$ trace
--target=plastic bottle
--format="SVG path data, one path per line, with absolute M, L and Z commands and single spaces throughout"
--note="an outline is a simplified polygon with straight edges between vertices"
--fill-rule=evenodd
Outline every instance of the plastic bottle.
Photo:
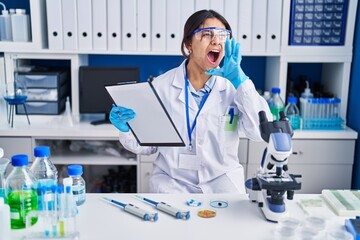
M 0 198 L 0 240 L 7 240 L 11 236 L 10 214 L 10 209 L 9 205 L 5 204 L 4 199 L 2 198 Z
M 9 13 L 5 8 L 3 11 L 2 9 L 2 15 L 0 15 L 0 35 L 1 41 L 11 41 L 13 40 L 12 33 L 12 26 L 11 17 Z
M 11 14 L 11 18 L 12 32 L 13 41 L 18 42 L 26 42 L 30 41 L 30 28 L 29 15 L 26 14 L 26 10 L 24 9 L 15 9 L 15 14 Z
M 0 148 L 0 198 L 6 199 L 5 198 L 5 194 L 4 190 L 5 184 L 5 179 L 6 179 L 5 175 L 7 167 L 10 162 L 10 160 L 3 158 L 4 154 L 4 152 L 2 148 Z
M 274 120 L 279 120 L 280 117 L 279 114 L 280 111 L 284 111 L 285 107 L 284 101 L 281 99 L 280 94 L 280 88 L 278 88 L 274 87 L 273 89 L 272 87 L 272 97 L 269 105 L 270 107 L 271 112 L 273 115 Z
M 293 130 L 300 129 L 300 113 L 298 108 L 296 104 L 297 104 L 297 98 L 292 96 L 291 96 L 289 97 L 288 98 L 288 103 L 285 109 L 285 114 L 289 120 L 293 129 Z
M 269 91 L 264 91 L 264 92 L 263 96 L 267 103 L 269 104 L 271 100 L 271 95 Z
M 83 204 L 85 202 L 86 198 L 86 186 L 85 181 L 82 177 L 81 175 L 83 174 L 83 169 L 81 165 L 69 165 L 68 168 L 68 174 L 72 179 L 73 183 L 72 184 L 72 190 L 74 198 L 76 202 L 76 205 L 79 206 Z
M 301 116 L 305 119 L 312 118 L 311 114 L 312 110 L 312 105 L 313 107 L 312 101 L 309 101 L 309 99 L 313 98 L 314 95 L 312 93 L 310 88 L 309 87 L 309 83 L 310 82 L 306 81 L 306 87 L 301 95 L 300 102 L 300 108 Z
M 42 194 L 41 190 L 44 185 L 46 188 L 46 192 L 49 193 L 51 192 L 51 188 L 53 185 L 57 185 L 58 181 L 58 172 L 55 166 L 50 159 L 50 148 L 47 146 L 38 146 L 34 148 L 34 154 L 35 160 L 30 169 L 30 171 L 37 180 L 36 185 L 38 196 L 38 209 L 41 210 L 43 209 L 42 204 Z
M 38 210 L 38 200 L 36 192 L 34 189 L 36 181 L 35 177 L 31 173 L 28 168 L 28 156 L 23 154 L 21 154 L 12 156 L 12 164 L 13 168 L 6 180 L 5 185 L 5 194 L 7 202 L 10 206 L 11 218 L 11 229 L 21 229 L 26 227 L 26 217 L 30 211 Z M 37 218 L 35 217 L 31 219 L 31 225 L 33 225 L 37 222 Z

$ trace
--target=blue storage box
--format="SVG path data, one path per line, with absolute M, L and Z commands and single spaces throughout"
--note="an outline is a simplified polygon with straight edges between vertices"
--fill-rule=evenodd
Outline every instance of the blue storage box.
M 289 45 L 344 45 L 348 4 L 348 0 L 292 0 L 291 5 L 291 9 L 289 39 Z

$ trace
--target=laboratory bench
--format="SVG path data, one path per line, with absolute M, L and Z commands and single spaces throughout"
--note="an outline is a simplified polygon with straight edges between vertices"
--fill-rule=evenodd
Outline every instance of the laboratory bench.
M 157 210 L 151 205 L 143 202 L 136 198 L 134 194 L 115 194 L 87 194 L 85 204 L 78 207 L 78 214 L 76 217 L 76 227 L 79 232 L 80 239 L 91 240 L 108 239 L 106 240 L 119 239 L 135 240 L 142 239 L 170 239 L 174 240 L 193 239 L 223 239 L 270 240 L 275 239 L 274 233 L 279 224 L 265 220 L 264 216 L 257 203 L 251 202 L 246 194 L 141 194 L 141 196 L 146 197 L 155 201 L 162 201 L 180 209 L 190 211 L 190 218 L 187 220 L 177 219 L 172 216 Z M 125 203 L 131 203 L 141 208 L 153 213 L 158 212 L 158 220 L 155 222 L 145 221 L 140 218 L 126 212 L 120 208 L 102 200 L 102 197 L 107 197 Z M 288 216 L 296 218 L 302 221 L 308 216 L 298 204 L 301 199 L 320 199 L 322 195 L 312 194 L 299 194 L 295 193 L 294 200 L 285 200 L 288 212 Z M 324 202 L 321 216 L 326 217 L 326 231 L 338 229 L 344 229 L 345 217 L 338 217 Z M 197 215 L 198 211 L 205 209 L 216 210 L 216 216 L 212 218 L 202 218 Z M 226 208 L 214 208 L 210 206 L 210 201 L 219 200 L 227 201 L 228 205 Z M 11 230 L 12 240 L 19 240 L 26 232 L 26 230 Z M 203 203 L 199 206 L 195 207 L 186 205 L 186 202 L 193 199 Z
M 15 116 L 14 127 L 10 127 L 6 122 L 0 123 L 0 146 L 4 149 L 5 157 L 9 158 L 13 155 L 21 153 L 32 156 L 34 147 L 40 145 L 48 145 L 53 146 L 51 160 L 56 164 L 64 165 L 71 164 L 81 164 L 85 166 L 84 175 L 101 177 L 106 170 L 98 172 L 100 166 L 108 168 L 114 168 L 121 166 L 136 168 L 136 181 L 135 192 L 148 192 L 148 181 L 152 171 L 153 163 L 157 154 L 147 156 L 131 154 L 124 152 L 118 140 L 118 130 L 110 124 L 91 125 L 89 121 L 73 121 L 71 125 L 63 115 L 50 117 L 46 116 L 30 116 L 31 125 L 29 127 L 25 116 Z M 292 140 L 294 155 L 289 156 L 289 172 L 303 175 L 303 184 L 301 193 L 319 194 L 322 189 L 345 189 L 351 187 L 352 171 L 354 162 L 355 144 L 358 135 L 356 131 L 347 128 L 343 130 L 327 131 L 323 130 L 295 130 Z M 266 143 L 250 141 L 245 135 L 241 133 L 238 153 L 239 161 L 244 168 L 245 178 L 252 178 L 259 166 Z M 120 152 L 119 156 L 105 152 L 95 152 L 84 149 L 78 152 L 71 151 L 69 146 L 73 144 L 84 143 L 96 146 L 103 143 L 112 145 L 113 150 Z M 333 176 L 343 176 L 337 179 Z

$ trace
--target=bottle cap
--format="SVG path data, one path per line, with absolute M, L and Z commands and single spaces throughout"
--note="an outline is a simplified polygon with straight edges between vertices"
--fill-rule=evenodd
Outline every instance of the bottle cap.
M 73 176 L 82 175 L 83 171 L 82 166 L 80 165 L 69 165 L 68 168 L 68 174 L 69 176 Z
M 20 166 L 24 166 L 28 165 L 28 156 L 24 154 L 18 154 L 20 155 L 16 155 L 12 156 L 12 165 L 15 167 Z
M 270 92 L 268 91 L 264 91 L 263 97 L 264 96 L 266 98 L 270 98 L 271 96 Z
M 274 87 L 273 86 L 272 91 L 273 94 L 280 93 L 280 88 Z
M 4 205 L 4 198 L 0 197 L 0 207 Z
M 26 12 L 26 10 L 24 9 L 15 9 L 15 13 L 18 14 L 25 14 Z
M 9 12 L 6 10 L 2 10 L 2 15 L 9 15 Z
M 50 155 L 50 148 L 47 146 L 37 146 L 39 147 L 35 147 L 34 152 L 34 156 L 37 157 L 49 157 Z
M 293 96 L 289 96 L 288 99 L 288 103 L 295 103 L 296 105 L 297 101 L 297 98 Z

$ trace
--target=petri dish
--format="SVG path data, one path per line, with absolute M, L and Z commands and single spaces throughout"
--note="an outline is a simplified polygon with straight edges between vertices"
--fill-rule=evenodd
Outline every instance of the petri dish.
M 225 200 L 211 200 L 210 202 L 210 206 L 214 208 L 224 208 L 228 207 L 228 202 Z
M 299 230 L 298 235 L 299 236 L 298 239 L 301 240 L 314 240 L 319 239 L 319 231 L 313 228 L 305 226 L 306 227 L 303 227 Z
M 332 230 L 328 232 L 327 231 L 327 235 L 326 239 L 329 240 L 353 240 L 353 235 L 346 231 L 347 230 L 342 230 L 338 229 L 340 230 Z
M 310 217 L 305 218 L 305 223 L 304 225 L 309 227 L 312 228 L 316 229 L 317 231 L 321 231 L 325 229 L 326 227 L 326 220 L 323 218 L 314 216 L 310 216 Z
M 279 224 L 275 230 L 274 236 L 275 240 L 291 240 L 295 239 L 296 236 L 296 232 L 294 228 L 286 226 L 281 226 Z
M 300 226 L 301 222 L 299 219 L 292 217 L 285 217 L 281 218 L 278 222 L 278 226 L 281 227 L 287 227 L 295 230 L 296 229 Z
M 212 218 L 216 216 L 216 212 L 215 210 L 207 209 L 201 209 L 203 210 L 199 210 L 197 215 L 200 217 L 205 218 Z

